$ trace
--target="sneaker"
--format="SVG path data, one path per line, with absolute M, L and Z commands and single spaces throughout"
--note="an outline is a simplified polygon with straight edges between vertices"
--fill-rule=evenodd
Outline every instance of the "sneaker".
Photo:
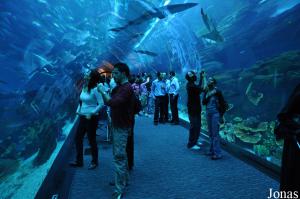
M 88 170 L 92 170 L 96 168 L 98 165 L 99 164 L 91 163 L 88 168 Z
M 204 145 L 203 142 L 199 141 L 197 143 L 198 146 L 203 146 Z
M 189 149 L 196 150 L 200 150 L 201 149 L 198 145 L 195 145 Z

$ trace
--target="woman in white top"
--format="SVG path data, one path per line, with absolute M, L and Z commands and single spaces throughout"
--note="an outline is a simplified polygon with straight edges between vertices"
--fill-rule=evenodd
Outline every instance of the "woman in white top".
M 80 95 L 80 103 L 77 109 L 77 113 L 79 116 L 79 123 L 75 138 L 76 146 L 76 160 L 70 163 L 70 166 L 77 167 L 83 167 L 83 139 L 86 132 L 88 137 L 88 138 L 91 149 L 92 160 L 90 165 L 88 169 L 95 169 L 98 165 L 98 150 L 96 140 L 96 133 L 98 122 L 98 114 L 104 103 L 101 95 L 98 93 L 96 85 L 100 82 L 101 76 L 97 70 L 92 70 L 89 74 L 85 76 L 86 83 L 85 84 Z

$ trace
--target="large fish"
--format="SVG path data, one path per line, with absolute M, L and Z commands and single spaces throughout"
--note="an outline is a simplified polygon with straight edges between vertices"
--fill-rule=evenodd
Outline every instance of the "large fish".
M 158 55 L 159 54 L 150 51 L 142 50 L 134 50 L 134 52 L 141 54 L 150 55 L 148 56 L 154 57 Z
M 128 22 L 125 26 L 109 29 L 111 31 L 118 32 L 123 30 L 129 27 L 129 26 L 138 25 L 153 19 L 157 18 L 162 19 L 167 17 L 168 15 L 173 14 L 184 11 L 198 5 L 197 3 L 187 3 L 183 4 L 179 4 L 169 5 L 157 8 L 153 8 L 153 11 L 147 10 L 149 11 L 147 11 L 137 18 Z
M 224 41 L 224 39 L 220 33 L 217 29 L 216 25 L 213 22 L 204 11 L 205 10 L 201 9 L 201 13 L 202 19 L 205 25 L 209 32 L 209 33 L 202 35 L 202 38 L 207 39 L 205 40 L 213 41 L 213 43 L 222 42 Z
M 207 14 L 203 12 L 205 11 L 201 8 L 201 13 L 202 19 L 206 27 L 210 32 L 211 30 L 210 20 Z
M 223 42 L 224 40 L 224 39 L 220 33 L 220 32 L 215 29 L 216 30 L 214 30 L 209 33 L 202 35 L 202 38 L 210 40 L 216 42 Z

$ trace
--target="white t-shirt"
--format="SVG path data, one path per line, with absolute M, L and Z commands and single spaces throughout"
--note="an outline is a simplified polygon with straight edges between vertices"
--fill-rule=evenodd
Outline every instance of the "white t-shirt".
M 77 111 L 80 115 L 86 115 L 84 116 L 90 115 L 94 115 L 98 113 L 101 108 L 104 104 L 103 99 L 99 92 L 98 93 L 97 88 L 94 88 L 93 90 L 92 88 L 89 94 L 88 91 L 84 89 L 82 91 L 80 95 L 80 99 L 82 102 L 81 107 L 79 104 Z
M 172 94 L 177 95 L 180 88 L 179 85 L 178 79 L 176 77 L 172 77 L 171 81 L 170 79 L 169 92 L 168 90 L 169 94 Z

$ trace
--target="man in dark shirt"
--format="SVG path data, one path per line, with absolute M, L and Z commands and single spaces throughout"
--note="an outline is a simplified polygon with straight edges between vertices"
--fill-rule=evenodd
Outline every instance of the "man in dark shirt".
M 202 84 L 204 77 L 204 72 L 201 72 L 200 77 L 199 83 L 196 85 L 195 83 L 197 79 L 196 73 L 192 71 L 191 71 L 186 74 L 186 79 L 188 82 L 186 86 L 188 100 L 187 101 L 188 115 L 190 123 L 189 138 L 187 146 L 189 148 L 197 150 L 201 148 L 196 144 L 200 135 L 201 127 L 201 104 L 200 95 L 203 90 L 202 85 L 204 84 Z
M 133 108 L 134 102 L 133 97 L 134 93 L 130 83 L 128 82 L 128 78 L 130 74 L 129 68 L 126 64 L 122 63 L 118 63 L 114 65 L 114 69 L 112 73 L 117 85 L 112 91 L 111 97 L 105 92 L 105 88 L 99 84 L 98 89 L 103 97 L 104 101 L 107 105 L 111 107 L 112 130 L 113 142 L 113 154 L 115 170 L 115 189 L 113 194 L 113 198 L 121 198 L 125 189 L 129 177 L 128 170 L 128 163 L 126 151 L 127 138 L 131 132 L 131 129 L 133 125 L 134 112 Z

